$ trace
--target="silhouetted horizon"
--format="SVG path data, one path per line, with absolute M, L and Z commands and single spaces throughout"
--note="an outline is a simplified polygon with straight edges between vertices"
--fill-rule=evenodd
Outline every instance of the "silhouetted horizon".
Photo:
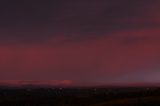
M 70 83 L 66 80 L 67 81 L 55 80 L 42 80 L 44 81 L 40 80 L 8 80 L 2 81 L 1 79 L 0 84 L 0 86 L 3 87 L 37 87 L 35 88 L 42 87 L 69 87 L 67 88 L 73 87 L 77 87 L 75 88 L 82 87 L 82 88 L 89 87 L 93 88 L 100 87 L 104 88 L 107 87 L 105 88 L 110 87 L 114 87 L 112 88 L 117 87 L 160 87 L 160 83 L 148 83 L 150 82 L 144 83 L 117 83 L 106 84 L 92 83 Z M 66 83 L 67 82 L 69 83 Z

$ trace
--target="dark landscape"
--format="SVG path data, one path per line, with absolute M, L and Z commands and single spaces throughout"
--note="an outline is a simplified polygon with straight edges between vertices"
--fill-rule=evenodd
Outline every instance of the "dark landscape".
M 70 88 L 62 87 L 29 87 L 6 87 L 2 86 L 1 88 L 0 86 L 0 106 L 121 106 L 133 106 L 152 105 L 156 105 L 160 104 L 160 88 L 156 87 L 95 87 L 89 87 L 91 88 L 83 87 L 74 87 Z

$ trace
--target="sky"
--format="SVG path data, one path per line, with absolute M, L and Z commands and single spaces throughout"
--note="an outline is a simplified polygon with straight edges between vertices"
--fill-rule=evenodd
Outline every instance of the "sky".
M 27 82 L 35 84 L 39 83 L 46 84 L 52 84 L 83 85 L 101 85 L 143 83 L 160 83 L 160 7 L 160 0 L 1 0 L 0 3 L 0 83 L 18 84 Z

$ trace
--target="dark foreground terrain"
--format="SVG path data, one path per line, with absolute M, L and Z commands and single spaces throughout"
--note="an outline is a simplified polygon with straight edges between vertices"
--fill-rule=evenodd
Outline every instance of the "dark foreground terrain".
M 1 87 L 0 90 L 0 106 L 138 106 L 146 105 L 159 106 L 160 104 L 160 88 L 150 87 L 143 87 L 139 88 L 133 87 L 117 88 L 52 88 L 41 88 L 43 87 L 35 88 L 29 88 L 31 87 L 25 88 L 21 88 L 5 87 Z

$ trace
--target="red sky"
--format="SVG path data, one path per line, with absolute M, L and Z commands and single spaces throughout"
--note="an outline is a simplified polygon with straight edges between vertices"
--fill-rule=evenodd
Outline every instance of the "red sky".
M 68 84 L 75 85 L 79 84 L 83 85 L 88 84 L 118 84 L 125 83 L 123 84 L 134 83 L 160 83 L 160 73 L 159 69 L 160 59 L 160 13 L 159 0 L 154 0 L 152 1 L 146 0 L 130 2 L 126 0 L 121 1 L 117 0 L 113 1 L 107 0 L 98 1 L 94 0 L 91 2 L 88 1 L 84 2 L 79 0 L 71 1 L 55 2 L 47 0 L 46 3 L 29 1 L 25 3 L 17 1 L 13 2 L 21 4 L 19 7 L 14 7 L 12 3 L 6 2 L 2 2 L 7 6 L 0 9 L 2 18 L 0 20 L 3 23 L 0 27 L 1 32 L 0 33 L 0 82 L 17 84 L 17 81 L 24 82 L 28 81 L 31 82 L 36 82 L 55 84 Z M 35 7 L 28 7 L 32 4 Z M 44 10 L 40 10 L 44 6 Z M 56 8 L 53 8 L 54 4 Z M 23 7 L 24 11 L 21 10 Z

